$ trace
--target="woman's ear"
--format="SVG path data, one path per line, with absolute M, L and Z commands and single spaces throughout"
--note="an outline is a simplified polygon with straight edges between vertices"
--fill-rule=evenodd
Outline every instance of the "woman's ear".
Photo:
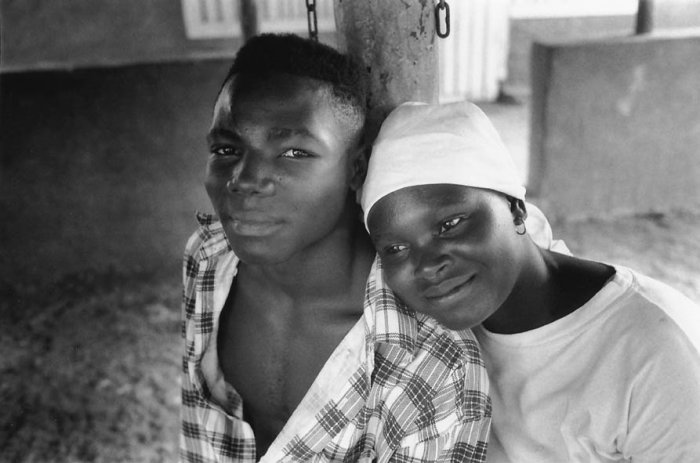
M 368 161 L 369 151 L 364 145 L 357 148 L 353 154 L 351 170 L 350 187 L 352 191 L 358 191 L 362 186 L 366 177 Z
M 515 222 L 524 222 L 527 217 L 527 212 L 525 204 L 523 200 L 515 198 L 508 196 L 508 200 L 510 204 L 510 208 L 513 218 Z
M 527 217 L 527 213 L 525 205 L 523 200 L 518 199 L 508 196 L 507 198 L 510 204 L 510 209 L 513 219 L 513 223 L 515 227 L 515 230 L 518 235 L 524 235 L 527 233 L 525 221 Z

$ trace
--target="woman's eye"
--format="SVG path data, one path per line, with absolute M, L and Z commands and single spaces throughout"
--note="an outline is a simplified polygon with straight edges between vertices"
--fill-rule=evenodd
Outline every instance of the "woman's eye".
M 461 223 L 464 219 L 463 217 L 455 217 L 450 219 L 443 222 L 442 223 L 440 227 L 440 233 L 443 233 L 448 231 L 452 229 Z
M 240 151 L 236 148 L 229 146 L 224 146 L 220 147 L 215 147 L 211 149 L 211 154 L 222 157 L 231 156 L 236 156 L 240 155 Z
M 299 149 L 295 149 L 293 148 L 284 152 L 280 155 L 281 157 L 290 158 L 301 158 L 310 157 L 311 155 L 305 151 Z
M 399 253 L 407 249 L 407 245 L 395 244 L 397 245 L 392 245 L 384 247 L 383 249 L 383 253 L 387 255 L 394 255 Z

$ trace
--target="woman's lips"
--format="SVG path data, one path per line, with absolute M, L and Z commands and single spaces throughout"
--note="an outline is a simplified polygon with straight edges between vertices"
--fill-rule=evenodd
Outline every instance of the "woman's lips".
M 427 287 L 423 292 L 423 296 L 431 302 L 443 302 L 451 298 L 459 293 L 469 285 L 475 276 L 474 274 L 466 276 L 459 276 L 447 279 L 437 284 Z

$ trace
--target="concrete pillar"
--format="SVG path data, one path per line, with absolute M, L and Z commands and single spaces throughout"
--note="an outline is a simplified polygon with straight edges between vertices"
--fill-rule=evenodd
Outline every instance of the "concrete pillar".
M 369 135 L 373 138 L 386 115 L 399 104 L 411 100 L 436 103 L 438 99 L 438 61 L 435 27 L 435 5 L 433 0 L 412 0 L 399 2 L 368 0 L 334 0 L 338 48 L 360 59 L 365 65 L 369 76 L 370 94 Z
M 239 14 L 240 12 L 241 29 L 244 41 L 246 41 L 259 33 L 259 25 L 257 7 L 254 0 L 241 0 Z
M 651 33 L 653 28 L 653 0 L 638 0 L 638 10 L 636 20 L 635 33 L 640 34 Z

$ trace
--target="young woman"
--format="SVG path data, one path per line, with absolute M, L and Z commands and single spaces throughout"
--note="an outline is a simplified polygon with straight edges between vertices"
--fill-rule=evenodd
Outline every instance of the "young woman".
M 460 103 L 437 106 L 413 103 L 399 106 L 384 123 L 373 148 L 362 198 L 365 219 L 388 285 L 411 308 L 456 331 L 474 327 L 490 378 L 493 403 L 493 424 L 487 460 L 497 462 L 700 462 L 700 308 L 670 287 L 627 268 L 582 259 L 540 248 L 528 235 L 525 225 L 525 190 L 504 145 L 486 116 L 474 104 Z

